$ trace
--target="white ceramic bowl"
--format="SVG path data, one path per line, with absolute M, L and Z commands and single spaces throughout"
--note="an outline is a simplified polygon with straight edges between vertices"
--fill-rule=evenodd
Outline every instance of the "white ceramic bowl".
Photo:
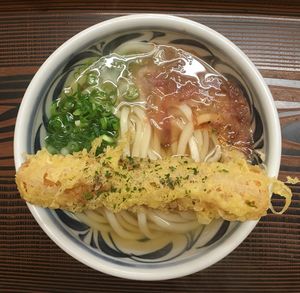
M 201 24 L 182 18 L 159 14 L 136 14 L 108 20 L 93 26 L 79 33 L 67 41 L 61 46 L 48 58 L 35 75 L 28 88 L 23 99 L 18 115 L 15 129 L 14 146 L 15 165 L 18 169 L 24 160 L 22 154 L 35 152 L 41 147 L 45 133 L 44 124 L 47 117 L 47 108 L 61 86 L 70 66 L 95 51 L 107 53 L 116 46 L 129 39 L 150 40 L 162 40 L 172 32 L 176 32 L 181 36 L 172 43 L 185 43 L 190 46 L 198 47 L 205 53 L 210 52 L 215 57 L 206 59 L 211 62 L 224 74 L 231 75 L 241 84 L 256 111 L 254 119 L 256 123 L 256 148 L 260 148 L 265 152 L 267 169 L 270 176 L 277 176 L 280 163 L 281 141 L 279 119 L 270 93 L 263 79 L 253 64 L 242 51 L 226 38 L 215 31 Z M 160 280 L 181 277 L 205 269 L 223 258 L 236 248 L 248 235 L 256 225 L 256 221 L 236 223 L 219 222 L 206 228 L 201 235 L 186 236 L 179 244 L 172 243 L 150 253 L 132 252 L 105 242 L 100 235 L 75 219 L 72 215 L 61 211 L 52 211 L 28 204 L 29 209 L 41 227 L 56 244 L 69 254 L 81 262 L 95 269 L 105 273 L 124 278 L 140 280 Z M 104 39 L 104 44 L 95 46 L 92 44 L 100 44 Z

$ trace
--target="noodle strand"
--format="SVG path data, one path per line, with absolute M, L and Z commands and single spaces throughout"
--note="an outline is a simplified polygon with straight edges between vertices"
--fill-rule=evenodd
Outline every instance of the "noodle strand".
M 186 148 L 189 140 L 192 135 L 193 131 L 193 123 L 191 122 L 189 122 L 185 127 L 182 132 L 179 139 L 177 151 L 177 155 L 182 155 L 182 156 L 186 154 Z

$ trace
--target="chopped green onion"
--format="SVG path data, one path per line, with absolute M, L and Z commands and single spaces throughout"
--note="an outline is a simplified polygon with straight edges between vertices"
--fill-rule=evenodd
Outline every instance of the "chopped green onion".
M 101 136 L 104 141 L 108 143 L 113 143 L 114 141 L 115 140 L 111 137 L 107 135 L 103 135 Z
M 139 96 L 139 92 L 136 86 L 132 85 L 130 85 L 124 97 L 127 101 L 132 101 L 136 100 Z
M 78 116 L 82 113 L 81 112 L 80 109 L 76 109 L 73 113 L 73 115 Z
M 54 102 L 51 107 L 51 115 L 46 127 L 47 131 L 46 144 L 49 152 L 54 153 L 63 153 L 63 154 L 76 152 L 86 148 L 88 151 L 91 147 L 91 143 L 96 137 L 103 136 L 103 143 L 96 153 L 100 154 L 109 145 L 115 145 L 119 132 L 120 127 L 118 118 L 112 113 L 113 109 L 113 105 L 111 100 L 102 100 L 100 104 L 97 98 L 92 94 L 96 94 L 95 90 L 88 95 L 78 91 L 71 97 L 65 96 Z M 70 105 L 73 105 L 71 113 L 66 109 L 70 109 Z M 68 100 L 67 108 L 65 99 Z
M 90 58 L 90 61 L 76 69 L 73 73 L 73 81 L 64 88 L 59 98 L 51 104 L 50 113 L 50 117 L 46 125 L 47 135 L 45 140 L 48 151 L 52 153 L 62 153 L 64 154 L 76 152 L 85 149 L 90 150 L 92 141 L 98 137 L 102 136 L 102 145 L 96 150 L 96 154 L 100 154 L 107 146 L 116 144 L 120 129 L 120 125 L 119 118 L 114 115 L 113 112 L 119 94 L 117 86 L 118 83 L 116 77 L 123 77 L 128 76 L 127 69 L 127 64 L 122 60 L 118 61 L 111 67 L 106 66 L 104 60 L 100 59 Z M 139 95 L 137 88 L 132 84 L 126 88 L 126 96 L 127 100 L 135 100 Z M 104 76 L 107 77 L 103 83 Z
M 87 76 L 87 83 L 90 85 L 96 85 L 98 83 L 98 79 L 99 80 L 97 75 L 95 74 L 97 73 L 91 72 L 93 73 L 89 73 Z
M 102 117 L 101 119 L 100 117 L 100 124 L 102 128 L 102 129 L 106 130 L 108 126 L 107 118 L 106 117 Z

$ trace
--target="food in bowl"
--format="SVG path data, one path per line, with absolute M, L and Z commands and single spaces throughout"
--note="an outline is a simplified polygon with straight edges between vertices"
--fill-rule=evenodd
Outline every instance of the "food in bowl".
M 162 220 L 167 222 L 170 214 L 179 219 L 184 232 L 194 229 L 201 224 L 209 224 L 212 220 L 220 218 L 231 221 L 257 220 L 265 214 L 270 205 L 270 191 L 283 195 L 286 199 L 285 211 L 291 201 L 291 191 L 278 180 L 269 178 L 263 168 L 250 164 L 253 141 L 251 126 L 251 109 L 241 89 L 231 80 L 225 77 L 196 55 L 174 46 L 140 42 L 128 42 L 123 44 L 112 53 L 95 60 L 88 60 L 69 77 L 59 97 L 51 106 L 51 116 L 47 124 L 46 149 L 28 157 L 17 173 L 16 180 L 21 196 L 30 203 L 50 208 L 67 210 L 73 212 L 84 212 L 91 222 L 94 217 L 105 217 L 116 234 L 123 225 L 116 215 L 120 212 L 129 212 L 131 218 L 126 225 L 132 225 L 133 218 L 141 237 L 157 237 L 157 233 L 151 233 L 147 223 L 148 217 L 153 219 L 152 229 L 161 232 L 162 225 L 157 224 L 153 215 L 158 212 Z
M 266 176 L 266 172 L 272 177 L 277 176 L 280 162 L 280 130 L 278 118 L 271 95 L 258 72 L 244 54 L 228 40 L 209 28 L 185 19 L 163 15 L 131 15 L 101 23 L 78 34 L 53 53 L 34 77 L 23 99 L 17 119 L 14 146 L 16 169 L 20 168 L 17 178 L 27 200 L 52 208 L 46 209 L 28 203 L 28 207 L 42 228 L 61 248 L 78 260 L 97 270 L 120 277 L 143 280 L 158 280 L 179 277 L 204 269 L 227 255 L 245 239 L 255 225 L 257 221 L 230 221 L 237 219 L 257 218 L 266 212 L 269 200 L 265 195 L 259 203 L 247 202 L 241 196 L 239 203 L 257 215 L 245 213 L 243 218 L 238 210 L 230 220 L 228 213 L 219 213 L 221 202 L 211 195 L 210 200 L 219 205 L 205 204 L 205 213 L 198 197 L 198 212 L 179 210 L 178 202 L 174 205 L 145 207 L 137 204 L 135 208 L 130 206 L 130 200 L 124 201 L 129 209 L 110 200 L 111 208 L 97 207 L 104 203 L 94 201 L 93 196 L 118 191 L 111 183 L 116 182 L 125 195 L 137 186 L 127 186 L 119 170 L 108 170 L 110 161 L 125 163 L 113 166 L 135 175 L 134 180 L 153 189 L 156 200 L 162 193 L 156 184 L 167 192 L 162 195 L 181 197 L 186 193 L 180 191 L 177 177 L 185 177 L 181 184 L 189 184 L 187 175 L 195 180 L 194 187 L 198 188 L 197 180 L 207 184 L 219 174 L 225 181 L 242 168 L 242 186 L 254 180 L 246 175 L 255 173 L 266 184 L 271 181 Z M 162 75 L 155 76 L 157 67 L 152 56 L 161 50 L 160 58 L 180 54 L 190 62 L 192 73 L 194 61 L 212 78 L 206 80 L 208 87 L 212 88 L 212 94 L 221 94 L 223 108 L 218 104 L 207 105 L 208 112 L 188 98 L 197 88 L 195 82 L 196 76 L 190 78 L 184 75 L 184 66 L 174 60 L 164 64 L 173 79 L 169 80 Z M 119 84 L 101 82 L 97 73 L 84 75 L 96 64 L 109 64 L 108 59 L 115 59 L 124 73 Z M 171 103 L 150 96 L 153 86 L 166 95 L 172 90 L 172 80 L 178 82 L 175 71 L 171 72 L 173 66 L 182 75 L 183 89 L 173 96 Z M 86 159 L 96 169 L 100 162 L 107 161 L 95 177 L 84 177 L 92 168 L 83 168 L 83 177 L 79 170 Z M 137 55 L 143 55 L 142 59 L 153 65 L 142 69 L 138 63 L 128 70 L 127 64 L 131 55 L 135 61 Z M 111 185 L 108 191 L 96 186 L 98 174 Z M 79 197 L 67 196 L 71 189 L 66 186 L 75 182 L 77 177 L 80 182 L 73 191 L 79 192 Z M 119 76 L 120 71 L 107 69 L 104 75 L 110 81 Z M 234 121 L 232 135 L 222 130 L 221 125 L 226 126 L 226 119 Z M 230 87 L 240 108 L 232 107 L 226 93 L 230 91 Z M 217 190 L 219 198 L 235 184 L 230 179 L 223 189 Z M 91 190 L 80 192 L 84 179 L 95 188 L 96 194 Z M 59 180 L 64 182 L 57 194 L 58 202 L 52 202 L 53 194 Z M 188 164 L 183 171 L 190 173 L 173 177 L 175 172 L 182 173 L 174 164 Z M 233 167 L 216 173 L 214 167 L 230 163 Z M 149 179 L 154 177 L 147 165 L 159 169 L 154 184 Z M 279 188 L 284 188 L 288 203 L 290 192 L 279 182 Z M 40 175 L 44 177 L 43 168 L 47 168 L 47 176 L 40 181 Z M 217 91 L 220 84 L 225 84 L 224 91 Z M 42 187 L 44 197 L 35 193 Z M 24 153 L 31 153 L 24 164 Z M 26 194 L 30 185 L 35 192 Z M 85 209 L 95 202 L 94 210 Z M 203 188 L 201 195 L 205 198 L 207 193 Z M 48 169 L 52 160 L 56 166 Z M 239 130 L 240 123 L 248 126 Z M 205 96 L 205 89 L 197 93 Z M 161 174 L 163 167 L 169 171 Z M 32 171 L 32 176 L 28 177 L 28 170 Z M 65 209 L 52 209 L 58 206 Z M 208 173 L 202 177 L 202 171 Z M 195 205 L 190 201 L 190 207 Z

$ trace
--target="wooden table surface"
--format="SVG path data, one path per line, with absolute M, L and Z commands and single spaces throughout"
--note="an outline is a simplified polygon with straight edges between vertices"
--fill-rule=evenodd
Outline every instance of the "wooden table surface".
M 95 271 L 76 261 L 55 245 L 40 228 L 33 218 L 24 202 L 20 199 L 14 182 L 13 139 L 15 120 L 25 90 L 38 68 L 53 51 L 66 40 L 81 30 L 106 19 L 133 12 L 159 12 L 170 13 L 189 18 L 213 28 L 226 36 L 242 49 L 255 64 L 262 74 L 270 88 L 279 110 L 283 137 L 283 149 L 280 173 L 280 178 L 284 179 L 288 175 L 300 177 L 300 1 L 266 1 L 208 1 L 176 0 L 170 1 L 156 0 L 151 2 L 145 1 L 119 1 L 115 0 L 105 3 L 99 0 L 91 1 L 87 5 L 75 0 L 33 1 L 1 1 L 0 8 L 0 202 L 0 292 L 209 292 L 300 292 L 300 184 L 293 187 L 294 199 L 287 212 L 280 216 L 271 214 L 263 218 L 247 239 L 233 252 L 223 260 L 204 271 L 179 279 L 157 282 L 142 282 L 119 279 Z

